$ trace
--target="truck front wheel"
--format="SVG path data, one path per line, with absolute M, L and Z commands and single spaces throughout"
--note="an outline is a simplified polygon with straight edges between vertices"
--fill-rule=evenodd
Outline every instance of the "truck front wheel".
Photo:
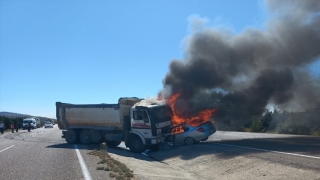
M 131 151 L 137 153 L 141 153 L 145 151 L 146 149 L 143 144 L 142 139 L 141 141 L 140 137 L 134 136 L 130 138 L 129 147 Z
M 67 142 L 67 143 L 72 144 L 76 143 L 77 137 L 77 135 L 75 131 L 71 129 L 69 129 L 65 134 L 65 138 Z
M 80 134 L 80 140 L 82 144 L 91 144 L 92 140 L 92 136 L 90 131 L 88 130 L 83 130 Z

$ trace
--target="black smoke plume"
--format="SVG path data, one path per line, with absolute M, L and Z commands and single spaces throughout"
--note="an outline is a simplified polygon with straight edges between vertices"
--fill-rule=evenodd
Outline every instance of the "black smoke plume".
M 239 120 L 262 114 L 268 104 L 293 110 L 302 110 L 314 106 L 320 99 L 320 79 L 310 74 L 308 65 L 320 59 L 320 0 L 309 0 L 305 1 L 299 0 L 267 0 L 266 4 L 269 12 L 269 17 L 264 30 L 248 28 L 240 34 L 237 34 L 217 28 L 206 28 L 193 34 L 189 37 L 184 60 L 172 60 L 169 71 L 163 81 L 164 87 L 170 89 L 170 93 L 165 93 L 167 97 L 178 92 L 183 94 L 179 100 L 183 107 L 183 111 L 190 109 L 203 109 L 217 106 L 217 103 L 209 103 L 198 106 L 194 103 L 200 93 L 207 92 L 207 98 L 213 97 L 209 93 L 214 91 L 219 94 L 219 105 L 223 105 L 239 112 L 237 116 Z

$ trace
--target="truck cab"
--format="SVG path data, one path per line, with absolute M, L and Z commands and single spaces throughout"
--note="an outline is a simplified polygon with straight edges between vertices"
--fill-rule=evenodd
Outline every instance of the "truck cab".
M 171 121 L 173 113 L 170 106 L 163 102 L 158 101 L 153 103 L 147 104 L 142 104 L 138 103 L 131 107 L 130 112 L 130 124 L 128 134 L 129 138 L 125 138 L 125 142 L 126 146 L 130 148 L 131 151 L 136 152 L 141 152 L 149 148 L 156 150 L 160 148 L 163 141 L 164 141 L 164 137 L 168 132 L 171 125 Z

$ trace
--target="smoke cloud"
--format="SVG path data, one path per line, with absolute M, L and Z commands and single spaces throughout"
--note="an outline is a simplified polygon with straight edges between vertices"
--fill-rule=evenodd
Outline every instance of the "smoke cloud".
M 310 74 L 308 65 L 320 59 L 320 0 L 314 0 L 302 1 L 300 0 L 266 0 L 266 4 L 269 13 L 269 17 L 264 30 L 260 30 L 249 28 L 244 31 L 240 34 L 236 34 L 229 30 L 218 28 L 200 28 L 188 38 L 184 60 L 172 60 L 169 67 L 169 71 L 166 75 L 163 81 L 165 96 L 167 97 L 175 93 L 181 93 L 180 102 L 182 102 L 184 109 L 192 107 L 193 100 L 199 92 L 211 90 L 216 90 L 222 94 L 220 103 L 225 103 L 244 112 L 242 115 L 246 117 L 257 115 L 261 115 L 268 104 L 276 105 L 281 108 L 296 111 L 300 111 L 315 105 L 320 100 L 319 96 L 320 92 L 320 79 Z M 203 19 L 199 19 L 199 23 L 191 23 L 198 25 L 203 23 Z

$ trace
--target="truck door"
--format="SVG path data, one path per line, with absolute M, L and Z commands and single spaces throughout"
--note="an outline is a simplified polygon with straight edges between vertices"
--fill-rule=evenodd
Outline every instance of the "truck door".
M 135 110 L 134 109 L 133 114 L 132 129 L 134 129 L 145 136 L 145 137 L 152 136 L 151 132 L 151 128 L 150 119 L 148 114 L 146 110 L 142 110 L 139 109 Z

